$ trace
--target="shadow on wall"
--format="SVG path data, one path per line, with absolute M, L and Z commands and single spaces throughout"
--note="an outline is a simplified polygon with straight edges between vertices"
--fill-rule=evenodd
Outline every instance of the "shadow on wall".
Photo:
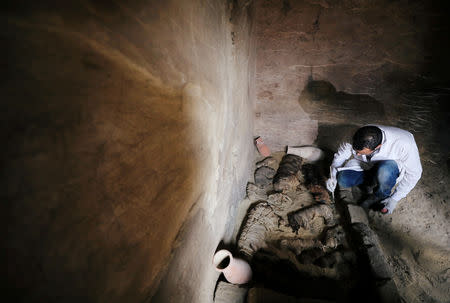
M 155 82 L 151 73 L 135 64 L 136 57 L 126 55 L 135 49 L 135 45 L 121 44 L 121 37 L 107 31 L 101 33 L 108 37 L 111 44 L 93 39 L 87 25 L 74 35 L 71 27 L 44 25 L 14 19 L 4 26 L 7 30 L 1 32 L 0 39 L 5 46 L 6 77 L 0 86 L 4 96 L 2 104 L 2 142 L 7 142 L 1 152 L 2 178 L 2 210 L 7 226 L 7 235 L 1 240 L 2 251 L 6 254 L 9 295 L 16 301 L 38 302 L 75 301 L 141 302 L 152 288 L 172 249 L 172 242 L 195 200 L 191 199 L 197 164 L 192 147 L 186 144 L 185 138 L 190 136 L 188 114 L 183 109 L 181 91 L 174 91 Z M 118 51 L 113 42 L 120 44 L 124 50 Z M 77 21 L 77 25 L 92 23 Z M 142 39 L 135 39 L 138 46 Z
M 367 124 L 376 123 L 382 124 L 386 117 L 383 104 L 372 97 L 364 94 L 351 94 L 336 91 L 336 89 L 330 82 L 321 80 L 310 80 L 305 87 L 300 95 L 299 102 L 302 108 L 314 119 L 318 121 L 319 125 L 318 135 L 314 144 L 326 152 L 327 158 L 325 162 L 331 162 L 331 158 L 341 142 L 345 141 L 350 142 L 353 135 L 357 128 Z
M 441 150 L 444 155 L 444 160 L 447 166 L 447 171 L 450 175 L 450 140 L 443 138 L 448 138 L 448 131 L 450 128 L 450 93 L 446 92 L 440 95 L 437 100 L 438 107 L 436 123 L 437 123 L 436 130 L 434 133 L 435 140 L 440 143 Z
M 334 154 L 337 150 L 341 142 L 347 142 L 351 143 L 352 137 L 354 133 L 360 126 L 356 125 L 348 124 L 323 124 L 319 124 L 318 135 L 314 144 L 315 145 L 325 151 L 326 158 L 326 162 L 332 163 L 331 162 Z
M 337 123 L 349 124 L 350 120 L 352 124 L 361 125 L 372 123 L 378 123 L 386 118 L 383 104 L 370 96 L 365 94 L 351 94 L 336 91 L 336 89 L 330 82 L 321 80 L 310 80 L 305 87 L 300 95 L 299 102 L 303 109 L 310 115 L 312 119 L 318 120 L 319 124 L 324 123 L 332 124 Z

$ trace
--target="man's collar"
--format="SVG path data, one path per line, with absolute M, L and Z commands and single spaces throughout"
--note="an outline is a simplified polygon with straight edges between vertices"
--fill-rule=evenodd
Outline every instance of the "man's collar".
M 379 128 L 381 131 L 382 135 L 382 139 L 381 144 L 383 145 L 384 144 L 386 140 L 386 136 L 384 131 L 383 130 Z

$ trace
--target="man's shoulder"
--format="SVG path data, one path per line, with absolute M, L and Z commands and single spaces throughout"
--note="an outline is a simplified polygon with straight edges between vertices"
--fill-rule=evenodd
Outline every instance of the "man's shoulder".
M 406 133 L 411 134 L 410 132 L 404 129 L 397 127 L 393 126 L 379 125 L 373 125 L 379 128 L 384 131 L 392 132 L 397 133 Z
M 414 138 L 413 134 L 407 130 L 396 127 L 391 126 L 375 125 L 378 127 L 386 134 L 386 139 L 388 140 L 392 139 L 397 141 L 397 140 L 409 142 L 410 140 Z

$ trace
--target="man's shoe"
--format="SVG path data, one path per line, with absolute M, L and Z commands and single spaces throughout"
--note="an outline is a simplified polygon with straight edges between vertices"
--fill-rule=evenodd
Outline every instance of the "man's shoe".
M 353 186 L 355 187 L 352 187 L 352 196 L 355 204 L 359 203 L 362 199 L 365 196 L 363 191 L 357 186 Z
M 364 185 L 360 185 L 359 187 L 362 192 L 368 195 L 372 194 L 374 193 L 374 189 L 376 186 L 376 184 L 371 184 L 367 185 L 368 184 Z
M 359 205 L 362 207 L 366 209 L 369 209 L 376 204 L 381 201 L 381 199 L 377 197 L 373 194 L 371 194 Z

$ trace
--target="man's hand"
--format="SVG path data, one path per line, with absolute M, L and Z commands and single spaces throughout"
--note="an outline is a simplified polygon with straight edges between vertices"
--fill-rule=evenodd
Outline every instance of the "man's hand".
M 337 185 L 337 181 L 336 178 L 332 177 L 330 178 L 326 181 L 326 186 L 328 190 L 332 193 L 335 191 Z
M 337 185 L 337 169 L 332 166 L 330 166 L 330 177 L 326 182 L 326 186 L 329 192 L 334 193 L 335 190 Z M 334 196 L 333 197 L 334 199 Z
M 392 213 L 396 206 L 398 202 L 390 197 L 389 197 L 385 199 L 380 202 L 384 205 L 384 208 L 380 211 L 384 214 L 392 214 Z

